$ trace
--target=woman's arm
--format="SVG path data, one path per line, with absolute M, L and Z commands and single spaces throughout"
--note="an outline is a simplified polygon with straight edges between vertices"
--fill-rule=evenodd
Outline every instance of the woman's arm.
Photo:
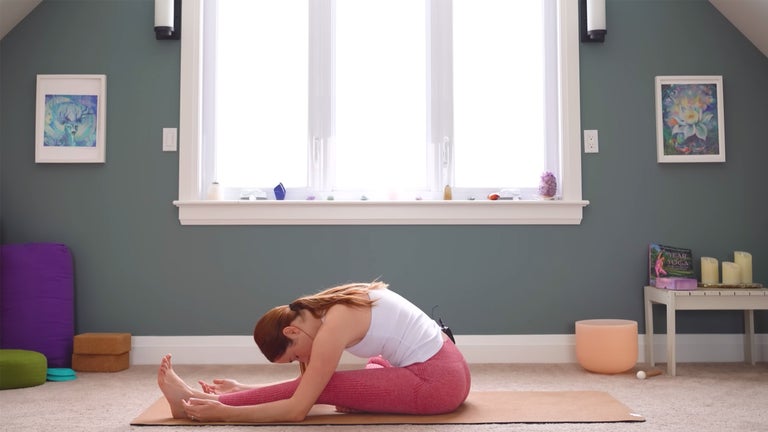
M 233 392 L 256 388 L 258 387 L 258 385 L 244 384 L 232 379 L 214 379 L 210 384 L 204 381 L 200 380 L 198 382 L 201 388 L 204 393 L 218 395 Z
M 306 415 L 315 403 L 335 372 L 344 350 L 361 339 L 367 331 L 370 321 L 370 310 L 338 305 L 328 310 L 325 316 L 324 322 L 315 336 L 312 347 L 311 356 L 297 389 L 290 401 L 297 411 L 291 413 L 294 419 L 303 420 Z
M 245 384 L 233 379 L 214 379 L 210 384 L 204 381 L 200 380 L 198 382 L 204 393 L 218 395 L 252 389 L 275 385 L 294 380 L 293 379 L 280 381 L 276 382 L 255 384 Z

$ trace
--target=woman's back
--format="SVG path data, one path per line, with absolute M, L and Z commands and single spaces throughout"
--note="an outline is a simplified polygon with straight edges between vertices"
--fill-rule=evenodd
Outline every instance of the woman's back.
M 346 349 L 352 354 L 364 358 L 381 355 L 394 366 L 404 367 L 416 363 L 425 361 L 439 351 L 443 344 L 443 336 L 438 324 L 412 303 L 395 292 L 388 289 L 383 288 L 368 291 L 370 298 L 375 301 L 372 306 L 370 327 L 362 341 Z

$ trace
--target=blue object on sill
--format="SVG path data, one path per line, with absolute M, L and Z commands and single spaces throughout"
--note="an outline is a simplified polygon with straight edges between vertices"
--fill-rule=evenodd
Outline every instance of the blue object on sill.
M 276 200 L 284 200 L 286 195 L 286 190 L 282 183 L 279 183 L 274 189 L 275 196 Z

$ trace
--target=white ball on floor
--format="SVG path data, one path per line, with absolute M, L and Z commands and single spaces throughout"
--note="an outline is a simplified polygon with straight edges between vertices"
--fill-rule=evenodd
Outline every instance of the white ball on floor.
M 641 380 L 646 378 L 646 373 L 643 371 L 638 371 L 636 375 L 638 379 L 642 379 Z

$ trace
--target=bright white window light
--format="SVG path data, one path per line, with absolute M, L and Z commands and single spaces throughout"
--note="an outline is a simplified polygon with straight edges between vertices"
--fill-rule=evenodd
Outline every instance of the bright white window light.
M 390 199 L 407 190 L 400 198 L 413 198 L 433 189 L 431 197 L 440 196 L 443 184 L 429 184 L 427 117 L 436 118 L 435 112 L 452 103 L 454 115 L 432 139 L 451 144 L 453 176 L 443 177 L 458 191 L 462 188 L 535 188 L 539 176 L 547 167 L 544 119 L 543 7 L 537 2 L 511 2 L 503 0 L 455 0 L 448 32 L 434 34 L 452 34 L 452 57 L 442 58 L 443 52 L 427 53 L 429 25 L 436 26 L 438 20 L 428 19 L 425 3 L 411 0 L 328 0 L 318 3 L 332 5 L 333 19 L 327 23 L 310 12 L 306 1 L 231 1 L 218 1 L 215 82 L 215 124 L 216 160 L 213 179 L 226 186 L 270 188 L 280 182 L 290 189 L 311 187 L 308 171 L 319 170 L 326 193 L 358 197 L 362 195 Z M 427 101 L 428 68 L 453 68 L 453 81 L 440 88 L 438 98 Z M 307 110 L 332 111 L 315 117 L 329 124 L 308 126 Z M 331 92 L 331 103 L 313 105 L 317 93 Z M 312 163 L 321 151 L 329 157 L 327 167 Z M 319 58 L 319 70 L 308 65 L 308 57 Z M 319 90 L 306 86 L 309 79 L 319 83 Z M 318 135 L 323 142 L 316 148 L 310 146 Z M 317 27 L 309 35 L 308 21 Z M 327 47 L 318 40 L 331 40 Z M 520 33 L 537 37 L 519 38 Z
M 217 26 L 215 84 L 215 106 L 217 111 L 215 126 L 216 157 L 215 180 L 226 186 L 274 186 L 281 182 L 287 187 L 302 187 L 307 184 L 307 139 L 308 1 L 238 1 L 218 1 L 218 22 L 227 24 Z
M 453 0 L 453 85 L 455 168 L 455 185 L 461 187 L 535 187 L 539 176 L 546 168 L 546 151 L 544 113 L 545 75 L 544 66 L 544 17 L 542 5 L 538 2 L 525 2 L 502 0 Z
M 336 41 L 335 86 L 336 90 L 335 189 L 348 190 L 356 189 L 382 191 L 426 188 L 426 73 L 425 8 L 423 2 L 411 0 L 336 0 Z

